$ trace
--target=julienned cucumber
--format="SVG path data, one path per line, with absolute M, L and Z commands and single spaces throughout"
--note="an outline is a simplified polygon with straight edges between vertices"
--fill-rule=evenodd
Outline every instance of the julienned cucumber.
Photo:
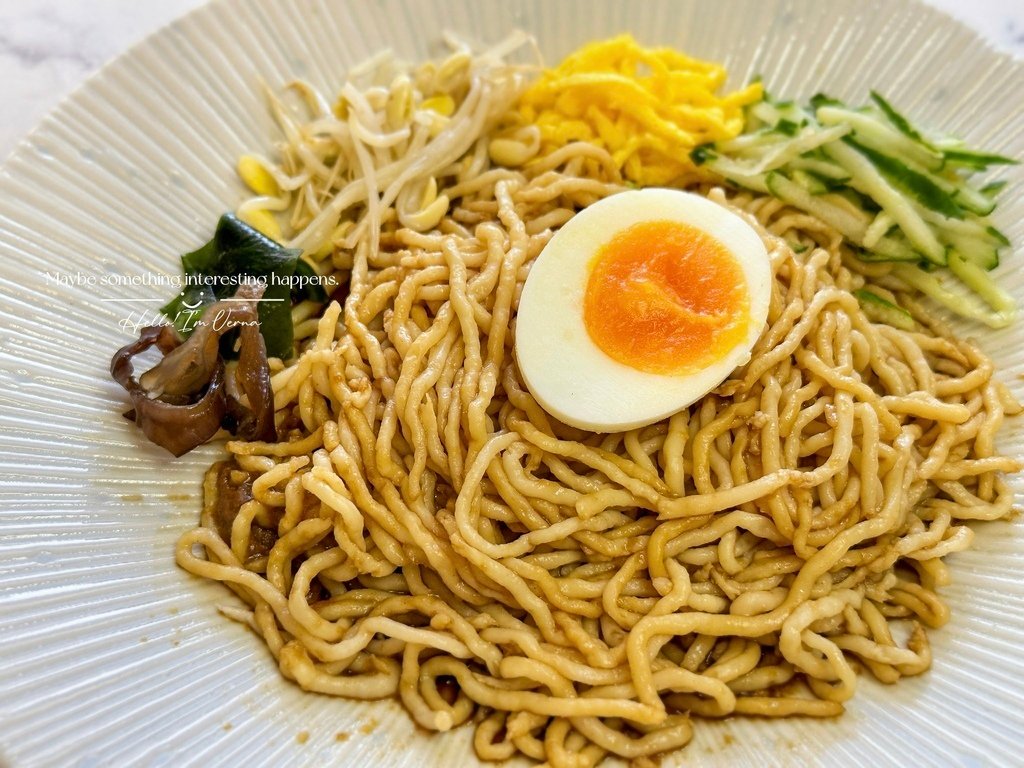
M 871 217 L 858 211 L 848 204 L 828 195 L 815 196 L 801 186 L 780 173 L 768 173 L 765 182 L 766 190 L 784 202 L 807 212 L 834 228 L 850 241 L 863 247 L 872 222 Z M 902 261 L 915 262 L 920 260 L 920 255 L 905 241 L 901 241 L 882 235 L 875 244 L 873 251 L 888 261 Z
M 913 318 L 907 311 L 867 289 L 859 289 L 853 292 L 870 320 L 887 324 L 905 330 L 913 330 L 915 326 Z
M 1000 264 L 1000 250 L 1010 244 L 989 219 L 1005 180 L 977 186 L 969 175 L 994 165 L 1016 164 L 1016 159 L 970 149 L 954 138 L 926 135 L 879 94 L 872 92 L 873 105 L 856 108 L 819 94 L 806 109 L 793 102 L 763 101 L 747 109 L 745 133 L 729 141 L 697 148 L 691 158 L 738 186 L 770 194 L 832 226 L 855 246 L 862 261 L 903 262 L 892 271 L 904 282 L 961 315 L 998 327 L 1011 322 L 1016 309 L 1012 300 L 988 274 Z M 930 273 L 937 268 L 949 269 L 945 276 Z M 880 304 L 874 301 L 872 311 L 877 317 Z M 900 315 L 891 324 L 906 323 Z
M 851 176 L 849 186 L 874 202 L 894 219 L 914 248 L 930 261 L 937 264 L 946 264 L 945 248 L 939 241 L 935 233 L 921 217 L 912 198 L 894 186 L 872 162 L 870 158 L 843 142 L 838 142 L 825 148 L 826 153 L 849 172 Z

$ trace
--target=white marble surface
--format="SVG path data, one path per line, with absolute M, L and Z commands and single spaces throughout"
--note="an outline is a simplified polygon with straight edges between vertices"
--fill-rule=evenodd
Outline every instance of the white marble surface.
M 0 0 L 0 159 L 4 158 L 39 119 L 68 93 L 106 62 L 174 18 L 202 4 L 206 0 Z M 960 19 L 980 32 L 996 47 L 1024 59 L 1024 0 L 926 0 L 931 4 Z

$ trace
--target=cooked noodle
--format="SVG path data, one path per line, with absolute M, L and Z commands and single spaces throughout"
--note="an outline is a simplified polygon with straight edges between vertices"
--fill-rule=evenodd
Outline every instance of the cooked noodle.
M 482 107 L 459 155 L 437 157 L 401 183 L 447 198 L 447 210 L 429 227 L 409 227 L 397 202 L 405 199 L 382 143 L 388 91 L 364 117 L 348 117 L 353 164 L 329 182 L 310 174 L 302 201 L 287 199 L 302 242 L 316 242 L 326 223 L 349 240 L 323 257 L 351 273 L 347 300 L 324 308 L 298 358 L 272 377 L 282 443 L 229 442 L 230 458 L 209 471 L 201 526 L 180 539 L 176 560 L 190 572 L 229 584 L 250 608 L 229 611 L 261 635 L 285 675 L 306 690 L 359 699 L 398 696 L 418 725 L 436 732 L 475 722 L 474 749 L 486 761 L 522 754 L 555 766 L 590 766 L 608 755 L 641 758 L 684 746 L 692 737 L 692 716 L 835 716 L 854 693 L 861 668 L 887 683 L 925 671 L 932 661 L 925 629 L 945 624 L 949 611 L 936 592 L 950 580 L 942 558 L 971 545 L 969 521 L 1005 518 L 1014 498 L 1001 475 L 1020 467 L 994 447 L 1005 413 L 1018 410 L 983 353 L 932 318 L 880 267 L 861 266 L 829 227 L 767 199 L 704 189 L 712 200 L 741 212 L 763 235 L 774 275 L 769 321 L 748 363 L 708 396 L 667 420 L 623 434 L 591 434 L 552 421 L 524 388 L 512 357 L 517 302 L 532 259 L 573 212 L 623 187 L 615 165 L 602 149 L 579 142 L 517 169 L 493 166 L 487 152 L 492 109 Z M 867 281 L 911 308 L 919 328 L 911 333 L 869 321 L 850 292 Z M 473 79 L 490 71 L 473 58 L 451 92 L 470 100 Z M 278 175 L 311 173 L 292 158 Z M 359 187 L 351 203 L 335 204 L 339 190 Z

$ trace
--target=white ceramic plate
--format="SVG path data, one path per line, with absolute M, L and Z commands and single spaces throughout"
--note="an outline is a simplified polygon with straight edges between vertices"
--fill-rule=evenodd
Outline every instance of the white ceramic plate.
M 156 307 L 168 288 L 107 285 L 113 276 L 178 273 L 177 255 L 207 239 L 220 212 L 233 208 L 241 193 L 232 167 L 240 152 L 267 147 L 274 133 L 258 88 L 260 78 L 275 87 L 298 75 L 332 92 L 343 82 L 346 66 L 387 45 L 409 60 L 434 52 L 443 29 L 493 42 L 514 26 L 533 32 L 551 61 L 589 39 L 630 30 L 646 43 L 664 43 L 727 64 L 736 85 L 761 72 L 773 93 L 805 98 L 819 90 L 858 100 L 877 87 L 921 122 L 954 131 L 991 150 L 1024 158 L 1024 65 L 992 51 L 977 36 L 936 12 L 904 0 L 734 0 L 730 2 L 535 2 L 305 0 L 298 2 L 220 0 L 172 24 L 108 66 L 43 121 L 0 171 L 0 641 L 0 761 L 16 766 L 232 765 L 444 766 L 473 764 L 467 729 L 428 740 L 392 703 L 365 705 L 301 692 L 281 679 L 258 639 L 215 613 L 228 594 L 175 568 L 172 544 L 196 520 L 201 472 L 219 449 L 211 446 L 174 462 L 147 444 L 120 418 L 124 397 L 105 372 L 112 351 L 130 338 L 118 320 Z M 975 549 L 950 559 L 956 582 L 946 591 L 954 619 L 931 635 L 936 659 L 931 673 L 887 689 L 866 679 L 844 718 L 827 722 L 739 720 L 698 725 L 694 742 L 665 765 L 1019 765 L 1024 753 L 1024 581 L 1018 569 L 1024 552 L 1021 524 L 979 525 Z M 980 334 L 1018 396 L 1024 395 L 1021 326 Z M 1019 247 L 1024 242 L 1024 174 L 1017 168 L 997 220 Z M 1024 300 L 1024 274 L 1011 256 L 1001 277 Z M 1010 428 L 1005 446 L 1020 456 L 1024 438 L 1019 422 Z

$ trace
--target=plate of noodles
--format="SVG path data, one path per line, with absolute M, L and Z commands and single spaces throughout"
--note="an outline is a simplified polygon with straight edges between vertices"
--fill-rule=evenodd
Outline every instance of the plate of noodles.
M 0 424 L 3 508 L 0 518 L 0 763 L 13 766 L 194 765 L 695 765 L 1011 765 L 1024 750 L 1024 580 L 1016 574 L 1024 549 L 1018 511 L 1024 441 L 1021 333 L 1024 274 L 1013 262 L 1024 243 L 1024 68 L 945 16 L 914 2 L 738 0 L 730 6 L 693 2 L 293 2 L 218 0 L 165 28 L 102 70 L 39 125 L 0 170 Z

